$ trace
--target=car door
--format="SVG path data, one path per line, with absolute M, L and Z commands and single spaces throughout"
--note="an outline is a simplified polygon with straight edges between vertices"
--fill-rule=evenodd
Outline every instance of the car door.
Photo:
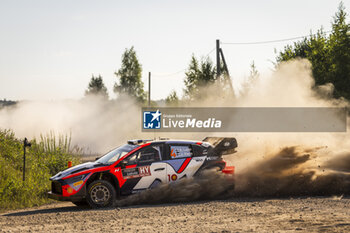
M 150 145 L 137 151 L 131 155 L 127 159 L 127 164 L 126 168 L 122 169 L 122 174 L 124 179 L 126 179 L 126 182 L 122 189 L 123 193 L 129 192 L 134 193 L 148 188 L 152 188 L 158 185 L 163 182 L 166 182 L 166 166 L 163 162 L 162 164 L 163 144 L 157 144 L 155 145 Z
M 174 182 L 180 179 L 188 177 L 192 177 L 200 167 L 201 167 L 205 160 L 205 156 L 201 157 L 193 157 L 193 150 L 191 144 L 169 144 L 167 151 L 168 156 L 168 160 L 165 161 L 167 165 L 167 182 Z

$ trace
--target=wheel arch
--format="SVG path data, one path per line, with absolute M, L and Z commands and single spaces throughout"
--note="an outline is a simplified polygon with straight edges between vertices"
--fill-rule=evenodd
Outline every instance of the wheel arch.
M 213 161 L 211 162 L 206 162 L 195 172 L 194 176 L 196 176 L 201 175 L 199 174 L 205 170 L 209 169 L 218 168 L 220 171 L 223 170 L 226 164 L 224 161 Z
M 105 180 L 111 183 L 114 188 L 115 188 L 117 195 L 117 197 L 119 197 L 120 191 L 118 179 L 112 174 L 108 171 L 104 171 L 102 172 L 98 172 L 91 175 L 86 184 L 87 189 L 91 183 L 96 180 Z

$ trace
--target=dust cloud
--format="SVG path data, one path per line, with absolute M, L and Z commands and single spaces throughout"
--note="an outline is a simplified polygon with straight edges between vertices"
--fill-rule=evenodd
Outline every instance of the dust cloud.
M 123 97 L 117 100 L 111 100 L 107 101 L 97 96 L 92 96 L 77 100 L 45 101 L 27 101 L 19 102 L 15 107 L 0 109 L 0 128 L 12 129 L 18 137 L 31 139 L 40 137 L 40 134 L 44 136 L 52 132 L 57 135 L 70 135 L 72 139 L 72 144 L 84 148 L 86 153 L 100 153 L 105 152 L 123 143 L 128 139 L 133 138 L 138 138 L 141 130 L 140 125 L 140 109 L 136 103 L 130 98 Z
M 312 159 L 320 155 L 319 152 L 322 148 L 305 148 L 296 147 L 285 147 L 276 153 L 269 155 L 267 159 L 257 162 L 251 164 L 233 177 L 210 169 L 199 176 L 194 178 L 184 179 L 174 183 L 160 185 L 159 187 L 129 196 L 124 199 L 117 201 L 116 206 L 120 207 L 129 205 L 146 204 L 173 203 L 203 200 L 210 200 L 253 197 L 266 198 L 282 198 L 295 197 L 318 196 L 333 196 L 338 199 L 350 194 L 350 153 L 337 155 L 333 157 L 325 163 L 315 166 Z
M 161 203 L 184 202 L 199 200 L 203 200 L 223 198 L 227 198 L 232 197 L 234 186 L 234 180 L 230 177 L 224 175 L 215 171 L 209 170 L 195 178 L 190 178 L 182 179 L 176 182 L 168 184 L 162 184 L 155 188 L 144 191 L 127 197 L 116 202 L 116 206 L 124 206 L 140 204 L 157 204 Z
M 141 133 L 141 108 L 129 98 L 125 97 L 117 100 L 103 101 L 97 98 L 77 100 L 32 102 L 26 101 L 20 102 L 15 108 L 5 108 L 0 111 L 0 128 L 12 128 L 17 136 L 33 138 L 51 131 L 63 134 L 71 134 L 73 142 L 94 152 L 105 152 L 131 138 L 146 138 L 165 137 L 200 140 L 207 136 L 225 136 L 236 137 L 238 144 L 237 153 L 223 157 L 228 164 L 236 167 L 235 190 L 230 196 L 276 196 L 325 195 L 333 195 L 350 194 L 350 128 L 349 119 L 346 133 L 193 133 L 182 134 L 178 133 Z M 279 65 L 271 75 L 262 75 L 247 85 L 243 93 L 234 97 L 223 92 L 214 85 L 201 89 L 202 97 L 199 101 L 185 102 L 181 106 L 192 107 L 212 107 L 221 106 L 244 107 L 349 107 L 349 103 L 342 98 L 336 99 L 332 98 L 333 84 L 328 84 L 316 87 L 312 76 L 311 65 L 307 60 L 294 60 Z M 123 203 L 137 203 L 147 200 L 152 202 L 172 200 L 189 200 L 222 196 L 222 192 L 212 194 L 209 190 L 218 190 L 227 189 L 225 176 L 213 174 L 199 180 L 185 180 L 173 185 L 163 185 L 157 190 L 150 190 L 141 195 L 135 195 Z M 168 194 L 166 198 L 163 194 Z
M 271 197 L 309 196 L 311 195 L 322 196 L 350 194 L 350 175 L 349 164 L 344 165 L 350 158 L 350 152 L 342 155 L 333 155 L 327 162 L 321 163 L 316 163 L 314 159 L 323 155 L 320 148 L 308 149 L 304 147 L 286 147 L 279 150 L 276 154 L 270 155 L 268 159 L 252 164 L 239 173 L 236 178 L 236 183 L 235 196 Z
M 210 136 L 233 136 L 237 138 L 238 144 L 237 153 L 224 156 L 224 160 L 236 167 L 236 171 L 234 183 L 236 188 L 232 189 L 232 180 L 228 179 L 226 175 L 213 173 L 208 173 L 203 177 L 172 184 L 166 184 L 157 189 L 134 195 L 122 200 L 119 205 L 181 201 L 189 201 L 207 199 L 214 199 L 238 197 L 262 197 L 266 198 L 331 195 L 340 196 L 350 194 L 350 126 L 348 120 L 347 132 L 343 133 L 216 133 Z M 203 100 L 188 104 L 188 106 L 228 106 L 251 107 L 349 107 L 349 103 L 343 99 L 332 99 L 333 87 L 331 83 L 318 87 L 314 87 L 314 80 L 311 74 L 311 64 L 305 60 L 296 60 L 291 62 L 281 64 L 270 77 L 260 77 L 252 83 L 241 96 L 231 99 L 221 95 L 216 86 L 207 87 L 202 91 Z M 201 139 L 202 134 L 191 134 L 195 138 Z
M 341 195 L 350 193 L 350 130 L 349 118 L 348 116 L 347 132 L 343 133 L 268 133 L 237 135 L 237 139 L 239 143 L 238 153 L 226 159 L 237 167 L 235 196 L 274 197 L 320 195 Z M 331 99 L 333 88 L 332 84 L 328 84 L 316 88 L 311 73 L 311 64 L 305 60 L 296 60 L 288 63 L 282 63 L 272 75 L 265 80 L 261 78 L 251 86 L 236 105 L 240 106 L 279 107 L 349 107 L 349 103 L 343 99 Z

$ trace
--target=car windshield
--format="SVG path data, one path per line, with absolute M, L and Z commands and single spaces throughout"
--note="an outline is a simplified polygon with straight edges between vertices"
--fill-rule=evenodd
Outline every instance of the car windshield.
M 129 152 L 138 147 L 138 145 L 134 145 L 126 144 L 112 150 L 106 154 L 96 161 L 97 163 L 106 164 L 111 164 L 113 163 L 122 157 Z

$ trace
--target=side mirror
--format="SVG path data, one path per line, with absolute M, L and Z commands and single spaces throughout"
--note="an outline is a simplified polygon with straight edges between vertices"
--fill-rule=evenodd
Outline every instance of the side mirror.
M 97 157 L 96 156 L 95 161 L 101 158 L 102 157 Z
M 128 162 L 125 160 L 123 160 L 119 163 L 122 169 L 125 168 Z

